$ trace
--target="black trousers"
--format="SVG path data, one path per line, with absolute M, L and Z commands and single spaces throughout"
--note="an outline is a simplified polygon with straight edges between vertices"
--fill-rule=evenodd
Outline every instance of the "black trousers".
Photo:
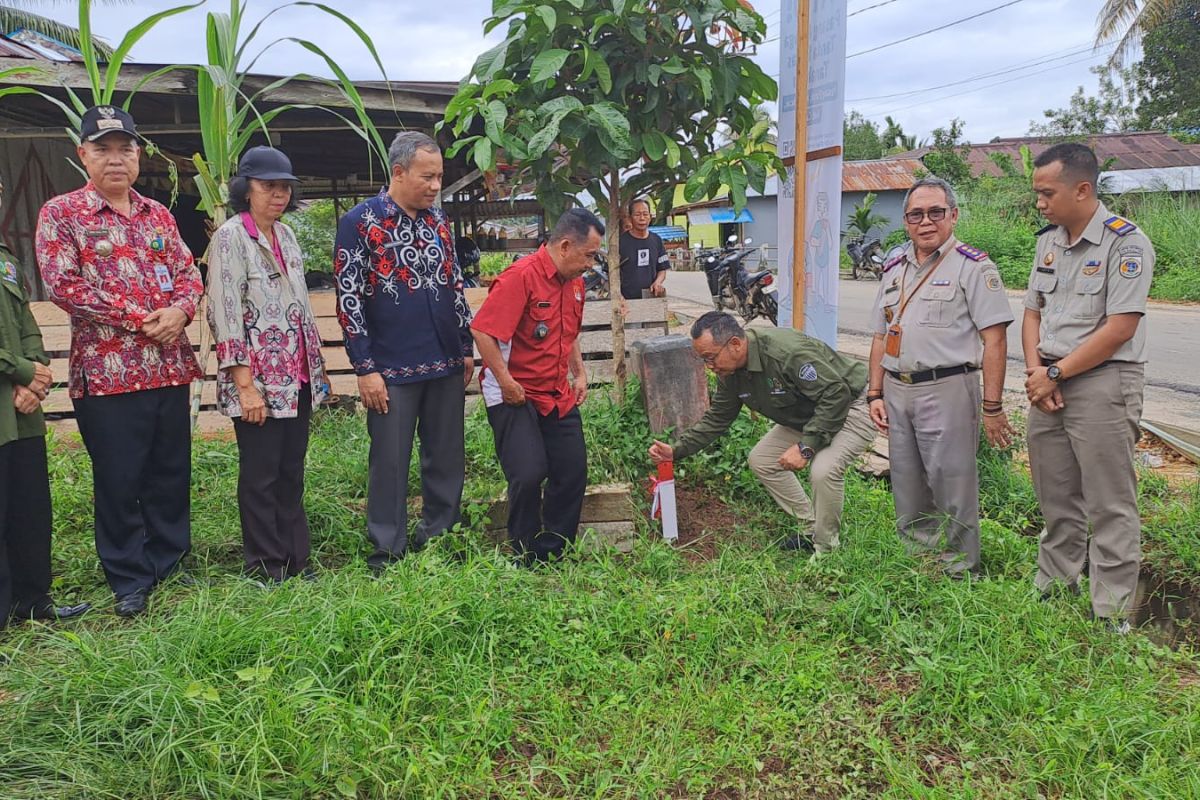
M 497 453 L 508 484 L 508 533 L 513 549 L 528 564 L 558 556 L 576 537 L 587 481 L 587 459 L 580 414 L 577 407 L 561 418 L 556 408 L 547 415 L 539 415 L 532 403 L 520 406 L 498 405 L 486 409 L 493 430 Z
M 239 451 L 238 498 L 246 571 L 279 581 L 298 574 L 307 568 L 310 554 L 310 533 L 303 503 L 305 457 L 308 444 L 311 412 L 311 389 L 302 386 L 297 418 L 267 418 L 261 426 L 234 418 L 234 428 Z
M 139 590 L 147 591 L 171 573 L 190 548 L 190 450 L 189 389 L 187 385 L 104 396 L 86 396 L 74 401 L 79 430 L 92 461 L 95 508 L 95 536 L 98 555 L 114 595 L 121 596 Z
M 408 550 L 408 516 L 409 472 L 414 436 L 419 436 L 420 477 L 423 503 L 422 517 L 413 534 L 412 548 L 419 549 L 432 537 L 442 534 L 460 521 L 465 465 L 464 442 L 464 384 L 462 372 L 430 380 L 387 387 L 389 402 L 387 415 L 368 410 L 367 423 L 370 440 L 367 516 L 368 535 L 374 549 L 368 560 L 371 565 L 382 565 L 402 557 Z
M 0 447 L 0 630 L 6 625 L 9 617 L 28 617 L 34 609 L 50 607 L 51 558 L 50 554 L 52 515 L 45 438 L 39 436 L 19 439 Z

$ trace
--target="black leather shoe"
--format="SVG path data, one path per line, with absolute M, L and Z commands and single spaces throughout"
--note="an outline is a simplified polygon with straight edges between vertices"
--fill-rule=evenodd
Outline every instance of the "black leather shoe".
M 71 619 L 81 616 L 91 610 L 91 604 L 86 602 L 70 606 L 57 607 L 50 603 L 15 610 L 12 615 L 14 619 L 22 621 L 34 620 L 41 621 L 54 621 Z
M 114 606 L 114 610 L 117 615 L 126 618 L 131 618 L 140 615 L 146 611 L 147 605 L 146 593 L 143 589 L 128 594 L 117 597 Z
M 798 552 L 813 553 L 815 549 L 813 542 L 810 536 L 802 534 L 793 534 L 780 541 L 779 545 L 780 549 L 786 552 Z

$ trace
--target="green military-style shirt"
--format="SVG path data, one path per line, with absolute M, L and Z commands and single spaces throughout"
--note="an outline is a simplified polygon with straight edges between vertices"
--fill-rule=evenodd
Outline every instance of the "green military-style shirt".
M 746 366 L 724 379 L 720 379 L 709 410 L 700 421 L 680 435 L 674 447 L 674 458 L 679 460 L 702 450 L 727 431 L 744 405 L 777 423 L 801 433 L 801 443 L 817 451 L 827 446 L 843 425 L 852 402 L 862 393 L 867 381 L 867 365 L 854 359 L 841 356 L 822 342 L 794 330 L 770 328 L 746 330 L 748 354 Z
M 30 309 L 27 295 L 22 285 L 16 258 L 6 246 L 0 243 L 0 447 L 18 439 L 45 435 L 45 423 L 40 408 L 32 414 L 18 414 L 13 402 L 13 389 L 15 385 L 27 385 L 33 380 L 35 362 L 48 365 L 50 361 L 45 351 L 40 331 Z

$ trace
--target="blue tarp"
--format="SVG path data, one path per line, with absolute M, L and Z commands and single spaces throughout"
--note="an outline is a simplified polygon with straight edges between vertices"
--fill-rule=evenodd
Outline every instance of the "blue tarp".
M 754 218 L 748 209 L 744 209 L 735 216 L 733 207 L 688 210 L 689 223 L 694 225 L 724 223 L 740 223 L 753 222 Z
M 649 230 L 657 235 L 664 242 L 686 241 L 688 237 L 687 231 L 683 227 L 679 226 L 670 225 L 668 226 L 651 226 Z
M 711 211 L 711 215 L 713 223 L 745 223 L 754 221 L 753 217 L 748 209 L 743 209 L 736 217 L 732 208 L 726 209 L 715 209 Z

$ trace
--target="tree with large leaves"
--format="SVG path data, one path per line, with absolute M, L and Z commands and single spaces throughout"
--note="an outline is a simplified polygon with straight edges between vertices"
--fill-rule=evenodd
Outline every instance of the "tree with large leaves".
M 475 165 L 487 173 L 502 159 L 518 167 L 518 179 L 531 182 L 540 201 L 552 215 L 572 204 L 583 190 L 607 208 L 609 273 L 617 280 L 619 221 L 622 202 L 649 193 L 669 207 L 677 184 L 686 183 L 685 197 L 693 201 L 727 186 L 735 206 L 744 207 L 748 186 L 763 192 L 768 172 L 783 166 L 773 149 L 763 147 L 770 132 L 770 120 L 755 120 L 756 104 L 777 99 L 777 83 L 746 55 L 745 48 L 764 39 L 765 21 L 742 0 L 493 0 L 493 15 L 485 21 L 485 33 L 507 22 L 506 39 L 479 57 L 447 108 L 446 121 L 460 137 L 448 154 L 470 147 Z M 620 388 L 625 384 L 624 343 L 618 292 L 612 291 L 616 381 Z M 482 121 L 482 133 L 473 133 L 476 121 Z

